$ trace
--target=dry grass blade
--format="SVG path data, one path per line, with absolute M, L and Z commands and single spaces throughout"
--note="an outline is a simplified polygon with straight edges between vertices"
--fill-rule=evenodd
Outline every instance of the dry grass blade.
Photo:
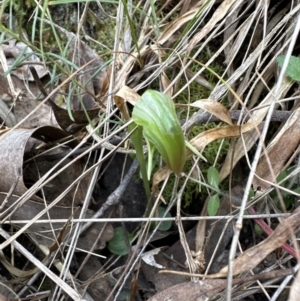
M 237 139 L 237 140 L 233 145 L 231 144 L 226 157 L 222 166 L 220 173 L 220 181 L 222 181 L 229 175 L 232 170 L 233 167 L 235 167 L 238 161 L 253 147 L 259 137 L 261 128 L 262 128 L 263 124 L 263 122 L 256 130 L 256 128 L 246 133 L 241 137 Z
M 256 140 L 260 134 L 260 130 L 255 127 L 258 126 L 261 128 L 261 124 L 267 113 L 270 107 L 268 107 L 272 100 L 274 91 L 274 87 L 268 94 L 265 98 L 256 109 L 250 112 L 250 118 L 249 122 L 253 122 L 253 129 L 249 130 L 252 132 L 246 134 L 239 138 L 235 144 L 231 146 L 229 150 L 224 163 L 220 172 L 220 176 L 221 180 L 225 179 L 229 174 L 231 169 L 236 166 L 237 163 L 244 155 L 254 144 Z M 285 79 L 280 88 L 279 97 L 283 97 L 285 95 L 292 85 L 292 81 Z M 234 152 L 234 156 L 232 159 L 232 152 Z M 243 128 L 247 123 L 242 126 Z
M 297 301 L 299 300 L 300 292 L 300 273 L 299 270 L 293 282 L 290 292 L 289 297 L 287 301 Z
M 268 146 L 265 153 L 263 158 L 260 161 L 256 171 L 256 176 L 253 182 L 253 187 L 256 191 L 257 187 L 259 187 L 263 190 L 267 189 L 270 185 L 270 183 L 275 182 L 277 176 L 282 170 L 285 163 L 290 157 L 293 153 L 297 147 L 300 141 L 299 130 L 300 132 L 300 109 L 297 109 L 294 113 L 283 126 L 279 132 L 276 136 Z
M 241 64 L 227 81 L 227 84 L 232 85 L 239 79 L 243 76 L 243 75 L 256 60 L 260 57 L 262 52 L 266 46 L 271 40 L 286 24 L 291 18 L 295 16 L 300 9 L 300 5 L 298 5 L 293 9 L 279 22 L 272 29 L 268 34 L 259 44 L 243 63 Z M 210 97 L 216 100 L 220 99 L 227 91 L 227 87 L 224 85 L 220 85 L 215 87 L 215 88 L 211 94 Z M 290 33 L 294 26 L 290 26 L 287 32 L 285 30 L 285 34 Z M 273 60 L 275 59 L 273 55 Z
M 228 12 L 233 5 L 237 2 L 239 1 L 235 0 L 226 0 L 222 2 L 222 3 L 217 9 L 209 21 L 201 31 L 195 35 L 191 41 L 189 43 L 187 51 L 189 54 L 195 47 L 204 37 L 208 35 L 208 34 L 216 24 L 228 14 Z
M 194 18 L 198 12 L 200 7 L 203 5 L 204 1 L 199 1 L 197 7 L 193 8 L 180 17 L 176 19 L 168 25 L 166 26 L 158 39 L 158 44 L 162 45 L 166 43 L 170 43 L 170 39 L 173 40 L 173 38 L 181 27 L 183 27 L 183 26 Z
M 13 246 L 29 260 L 38 268 L 41 270 L 51 279 L 61 288 L 72 298 L 75 300 L 80 301 L 84 301 L 83 299 L 77 292 L 61 279 L 50 270 L 42 263 L 36 258 L 19 243 L 16 240 L 12 241 Z M 7 239 L 11 237 L 7 234 L 4 230 L 0 228 L 0 231 L 1 235 Z

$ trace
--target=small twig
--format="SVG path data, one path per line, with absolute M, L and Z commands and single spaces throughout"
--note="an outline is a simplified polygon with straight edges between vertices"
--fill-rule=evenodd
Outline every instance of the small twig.
M 133 175 L 137 170 L 139 165 L 139 164 L 136 158 L 132 164 L 126 175 L 121 183 L 115 191 L 111 193 L 111 194 L 107 199 L 106 201 L 101 207 L 91 218 L 98 218 L 102 216 L 104 216 L 103 215 L 107 209 L 114 205 L 118 204 L 118 203 L 129 183 Z M 89 222 L 87 223 L 81 227 L 81 229 L 80 233 L 84 232 L 92 223 L 93 222 Z
M 295 273 L 295 268 L 290 268 L 292 269 L 276 270 L 253 275 L 251 276 L 241 278 L 233 279 L 233 285 L 241 284 L 244 283 L 252 281 L 258 281 L 256 280 L 262 281 L 282 277 Z M 199 277 L 209 279 L 216 279 L 220 277 L 220 276 L 212 274 L 213 275 L 195 274 L 186 272 L 169 270 L 162 270 L 158 272 L 160 273 L 175 274 L 177 275 L 187 277 L 185 276 L 194 277 Z
M 221 120 L 212 114 L 203 112 L 202 114 L 198 113 L 193 116 L 188 120 L 181 120 L 181 124 L 182 124 L 186 123 L 185 127 L 190 128 L 191 126 L 205 124 L 203 123 L 217 122 Z M 271 121 L 279 122 L 283 122 L 287 120 L 291 115 L 294 112 L 288 111 L 281 111 L 277 110 L 272 113 Z M 243 119 L 248 120 L 250 116 L 247 112 L 239 110 L 230 110 L 229 112 L 232 120 L 239 120 L 241 113 Z
M 180 214 L 181 208 L 181 201 L 183 190 L 184 189 L 180 189 L 180 190 L 177 197 L 177 204 L 176 217 L 176 221 L 178 228 L 180 240 L 182 247 L 184 250 L 186 258 L 186 262 L 189 268 L 190 272 L 194 273 L 196 272 L 198 268 L 194 260 L 191 252 L 187 242 L 186 237 L 181 219 L 181 212 Z M 180 177 L 176 176 L 175 185 L 173 185 L 177 188 L 178 186 L 179 178 Z M 192 276 L 192 280 L 194 280 L 193 278 Z

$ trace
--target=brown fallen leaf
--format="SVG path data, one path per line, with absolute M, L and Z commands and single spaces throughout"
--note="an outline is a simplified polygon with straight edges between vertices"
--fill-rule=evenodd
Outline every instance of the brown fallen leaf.
M 0 136 L 0 141 L 1 155 L 0 162 L 1 160 L 0 179 L 0 192 L 8 192 L 13 184 L 17 179 L 18 182 L 14 191 L 14 194 L 21 195 L 27 191 L 27 188 L 24 183 L 22 178 L 18 178 L 18 175 L 22 175 L 23 159 L 26 147 L 28 147 L 27 143 L 32 136 L 44 142 L 55 141 L 68 137 L 68 134 L 61 130 L 57 128 L 48 126 L 32 129 L 21 128 L 9 131 Z
M 29 69 L 29 66 L 32 65 L 35 70 L 40 78 L 44 77 L 45 75 L 49 74 L 49 70 L 42 63 L 39 57 L 35 55 L 35 53 L 29 46 L 22 42 L 20 42 L 14 39 L 10 39 L 7 44 L 3 44 L 1 45 L 3 49 L 5 55 L 8 68 L 12 68 L 11 74 L 17 77 L 21 80 L 25 80 L 34 81 L 34 79 Z M 16 64 L 17 60 L 22 62 L 22 64 Z
M 201 99 L 190 104 L 190 106 L 203 109 L 204 110 L 214 115 L 220 119 L 230 125 L 233 125 L 230 114 L 226 107 L 224 106 L 220 103 L 219 102 L 212 99 Z
M 49 97 L 40 80 L 34 68 L 30 67 L 31 72 L 35 80 L 36 84 L 44 96 L 49 99 L 48 103 L 52 108 L 57 122 L 62 129 L 69 133 L 73 133 L 73 134 L 77 132 L 90 122 L 92 119 L 98 115 L 100 108 L 95 108 L 89 109 L 90 104 L 82 110 L 70 110 L 70 111 L 59 106 Z
M 42 141 L 47 144 L 68 137 L 68 134 L 57 128 L 48 126 L 35 129 L 17 129 L 4 133 L 0 138 L 0 146 L 2 153 L 0 160 L 1 167 L 0 172 L 0 209 L 5 211 L 0 211 L 0 218 L 2 222 L 9 218 L 12 220 L 31 220 L 46 208 L 46 205 L 52 204 L 53 199 L 49 194 L 49 199 L 44 200 L 35 195 L 28 199 L 22 203 L 16 203 L 20 196 L 24 196 L 28 193 L 28 189 L 24 183 L 23 163 L 25 151 L 29 152 L 28 141 Z M 36 224 L 32 223 L 28 230 L 30 232 L 32 239 L 43 245 L 50 247 L 55 239 L 53 234 L 58 235 L 59 231 L 65 225 L 62 223 L 53 225 L 54 232 L 51 231 L 52 227 L 50 223 L 42 224 Z M 64 199 L 50 210 L 47 205 L 49 215 L 45 214 L 40 218 L 47 219 L 68 219 L 73 213 L 80 202 L 77 198 L 73 199 L 74 193 L 66 204 L 62 203 L 68 199 Z M 79 240 L 78 247 L 86 249 L 92 246 L 104 225 L 94 224 L 85 235 L 83 234 Z M 104 240 L 100 240 L 97 245 L 98 249 L 103 248 L 106 241 L 112 238 L 113 234 L 112 226 L 108 225 L 103 233 Z M 65 182 L 67 186 L 71 184 L 78 176 L 75 169 L 69 176 L 69 183 Z M 50 187 L 49 191 L 60 192 L 62 193 L 67 187 L 58 187 L 54 189 Z M 94 213 L 88 209 L 86 217 L 91 217 Z M 21 222 L 16 225 L 20 228 L 25 226 Z M 73 148 L 77 143 L 72 142 Z M 83 199 L 82 195 L 78 195 L 80 199 Z M 72 204 L 72 200 L 76 202 L 76 205 Z M 74 186 L 73 193 L 77 190 Z M 78 217 L 79 211 L 74 216 Z M 50 171 L 47 167 L 45 172 Z M 76 177 L 72 178 L 72 173 Z M 56 186 L 60 184 L 54 182 Z M 56 197 L 58 195 L 53 195 L 52 197 Z
M 300 207 L 295 209 L 292 215 L 282 220 L 280 224 L 276 228 L 273 233 L 269 236 L 263 241 L 257 245 L 247 250 L 234 260 L 233 265 L 233 274 L 234 276 L 250 270 L 254 268 L 268 255 L 275 250 L 281 247 L 285 242 L 291 235 L 294 230 L 300 225 Z M 186 273 L 181 273 L 182 276 L 205 277 L 210 279 L 227 277 L 228 271 L 228 266 L 226 266 L 217 273 L 210 275 L 206 275 Z M 168 270 L 164 270 L 160 273 L 169 273 L 178 274 L 178 272 Z M 300 258 L 300 254 L 298 254 L 298 258 Z
M 224 290 L 227 283 L 227 279 L 205 279 L 192 282 L 185 282 L 171 287 L 151 297 L 148 301 L 166 301 L 164 300 L 173 301 L 181 300 L 198 301 L 205 301 L 216 294 Z M 259 280 L 259 281 L 263 281 L 287 276 L 295 272 L 293 269 L 285 269 L 283 270 L 277 270 L 273 271 L 242 278 L 234 279 L 232 284 L 236 285 Z M 193 274 L 177 272 L 176 274 L 181 275 L 191 275 Z M 213 278 L 214 275 L 201 275 L 204 277 L 209 278 Z M 168 272 L 163 270 L 161 273 Z
M 131 88 L 125 85 L 114 95 L 114 101 L 122 115 L 126 120 L 129 120 L 130 118 L 130 114 L 127 107 L 127 102 L 134 106 L 136 103 L 141 97 L 140 95 Z
M 21 126 L 29 128 L 37 128 L 43 126 L 51 126 L 59 128 L 59 126 L 56 120 L 52 110 L 50 106 L 35 99 L 25 97 L 21 100 L 17 100 L 14 107 L 14 114 L 16 119 L 16 123 L 22 122 Z M 36 113 L 29 115 L 34 109 Z M 30 85 L 33 86 L 33 84 Z

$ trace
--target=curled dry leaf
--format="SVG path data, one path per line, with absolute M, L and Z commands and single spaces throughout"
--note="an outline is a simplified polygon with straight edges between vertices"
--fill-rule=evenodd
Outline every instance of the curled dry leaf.
M 233 126 L 228 126 L 217 128 L 212 129 L 201 133 L 190 141 L 191 144 L 199 150 L 200 150 L 204 149 L 206 145 L 217 139 L 224 138 L 235 137 L 240 135 L 241 131 L 241 127 L 236 125 L 231 125 Z
M 84 108 L 83 110 L 67 110 L 57 105 L 48 95 L 34 68 L 30 67 L 31 72 L 39 89 L 46 98 L 49 98 L 48 103 L 52 108 L 57 122 L 61 128 L 70 133 L 75 133 L 77 132 L 90 122 L 90 120 L 97 116 L 99 112 L 99 108 L 88 109 L 95 103 L 91 104 L 87 101 L 87 105 L 82 101 Z
M 1 282 L 0 283 L 0 301 L 19 301 L 20 299 L 16 293 L 7 285 Z M 9 283 L 8 280 L 7 283 Z
M 159 169 L 153 176 L 152 183 L 152 189 L 156 196 L 157 195 L 159 194 L 158 184 L 167 178 L 172 172 L 167 166 L 163 166 L 165 167 Z M 166 203 L 165 200 L 164 201 L 163 199 L 164 203 Z
M 200 108 L 214 115 L 223 121 L 230 125 L 233 125 L 230 114 L 226 107 L 224 106 L 220 103 L 219 102 L 212 99 L 201 99 L 190 104 L 190 106 Z
M 45 143 L 52 143 L 68 136 L 68 134 L 61 130 L 50 126 L 34 129 L 17 129 L 4 133 L 0 138 L 0 146 L 2 153 L 0 160 L 1 169 L 0 170 L 0 208 L 5 210 L 0 215 L 2 222 L 9 217 L 12 220 L 31 220 L 37 215 L 47 208 L 48 208 L 48 216 L 46 212 L 41 218 L 44 219 L 67 219 L 72 216 L 75 209 L 72 205 L 72 197 L 69 204 L 62 206 L 54 205 L 53 208 L 49 208 L 42 199 L 35 195 L 27 199 L 26 196 L 29 190 L 24 183 L 23 176 L 23 166 L 24 154 L 29 151 L 30 140 L 34 146 L 34 143 L 39 140 Z M 50 223 L 40 224 L 28 223 L 29 231 L 33 240 L 48 247 L 52 245 L 54 239 Z M 82 236 L 79 240 L 79 246 L 85 249 L 91 247 L 103 227 L 99 224 L 95 224 L 89 230 L 85 237 Z M 104 241 L 99 241 L 97 248 L 103 248 L 107 240 L 111 239 L 113 232 L 112 227 L 108 226 L 104 232 Z M 54 225 L 56 236 L 64 224 L 64 223 Z M 94 214 L 89 210 L 86 217 L 90 217 Z M 71 179 L 71 183 L 79 176 L 74 173 L 75 178 Z M 20 228 L 25 225 L 20 223 L 15 225 Z M 73 142 L 68 146 L 74 147 L 77 142 Z M 47 231 L 42 236 L 38 233 L 41 231 Z M 79 210 L 74 215 L 75 218 L 79 216 Z M 19 206 L 22 199 L 27 201 Z M 70 187 L 61 187 L 62 191 Z M 52 200 L 45 199 L 50 204 Z M 57 191 L 58 187 L 51 189 Z M 68 176 L 72 177 L 72 173 Z M 35 191 L 39 191 L 40 188 Z
M 243 133 L 247 132 L 256 125 L 250 122 L 242 126 L 235 125 L 231 125 L 212 129 L 201 133 L 191 140 L 190 143 L 199 151 L 205 148 L 208 144 L 217 139 L 227 138 L 240 136 L 241 133 Z
M 245 154 L 245 150 L 249 151 L 256 142 L 259 137 L 259 135 L 264 123 L 263 123 L 258 126 L 258 129 L 253 129 L 247 133 L 243 134 L 243 137 L 238 139 L 235 143 L 231 145 L 227 153 L 227 155 L 220 171 L 220 181 L 223 181 L 230 173 L 232 169 L 237 163 Z
M 133 106 L 140 100 L 141 96 L 131 88 L 127 86 L 123 86 L 116 94 L 115 96 L 118 101 L 119 98 L 124 99 L 122 100 L 129 103 Z
M 0 138 L 0 145 L 2 154 L 0 159 L 1 163 L 0 176 L 0 191 L 5 193 L 9 191 L 13 183 L 17 180 L 17 184 L 14 190 L 14 194 L 21 195 L 27 191 L 27 189 L 23 181 L 22 176 L 23 158 L 27 143 L 30 138 L 33 137 L 45 142 L 53 141 L 61 139 L 69 136 L 61 130 L 50 126 L 46 126 L 36 129 L 21 129 L 12 130 L 3 134 Z M 74 146 L 76 144 L 71 144 Z
M 226 157 L 225 161 L 220 172 L 220 179 L 222 180 L 226 178 L 229 174 L 231 170 L 235 167 L 240 158 L 244 156 L 246 150 L 248 151 L 259 137 L 259 133 L 262 128 L 263 124 L 263 120 L 268 112 L 270 103 L 273 99 L 274 95 L 274 87 L 272 89 L 260 104 L 254 111 L 251 111 L 251 121 L 253 125 L 251 132 L 247 133 L 244 131 L 242 132 L 247 134 L 242 136 L 244 137 L 239 137 L 235 144 L 231 145 Z M 290 88 L 293 83 L 289 80 L 285 79 L 280 87 L 280 91 L 278 93 L 278 99 L 284 96 Z M 232 160 L 232 153 L 235 154 Z M 256 130 L 256 126 L 258 127 Z
M 75 88 L 76 93 L 73 93 L 70 103 L 73 110 L 83 110 L 82 105 L 84 106 L 86 110 L 90 110 L 95 107 L 96 102 L 95 101 L 96 97 L 101 93 L 102 89 L 102 85 L 104 84 L 106 72 L 102 58 L 91 48 L 80 40 L 74 38 L 71 40 L 69 54 L 70 59 L 73 59 L 76 65 L 81 68 L 81 72 L 76 74 L 75 79 L 80 83 L 81 89 Z M 67 90 L 68 93 L 68 87 Z
M 128 111 L 127 104 L 126 105 L 127 102 L 134 106 L 141 97 L 140 96 L 140 95 L 131 88 L 127 86 L 123 86 L 116 94 L 114 97 L 114 101 L 120 111 L 125 119 L 128 120 L 130 119 L 130 115 Z
M 48 69 L 44 67 L 39 57 L 35 55 L 31 48 L 22 42 L 18 42 L 12 39 L 8 44 L 2 44 L 1 46 L 3 49 L 4 53 L 8 60 L 6 60 L 8 68 L 12 68 L 15 64 L 16 66 L 11 70 L 10 74 L 14 75 L 20 79 L 24 80 L 35 81 L 29 69 L 29 66 L 32 65 L 35 69 L 40 79 L 49 73 Z M 22 61 L 22 65 L 19 67 L 15 60 Z

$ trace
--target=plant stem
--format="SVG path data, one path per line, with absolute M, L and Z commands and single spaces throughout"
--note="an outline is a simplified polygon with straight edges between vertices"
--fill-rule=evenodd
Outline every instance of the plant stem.
M 255 223 L 262 229 L 264 233 L 266 233 L 269 237 L 274 231 L 261 219 L 254 218 Z M 285 251 L 294 257 L 294 258 L 299 259 L 299 255 L 293 247 L 286 243 L 281 247 L 285 250 Z M 247 208 L 248 213 L 252 215 L 256 215 L 257 213 L 253 207 L 248 207 L 250 208 Z
M 132 131 L 136 126 L 137 128 L 133 133 L 131 136 L 132 142 L 136 151 L 136 157 L 139 163 L 142 176 L 143 183 L 145 190 L 146 196 L 148 201 L 146 213 L 147 217 L 150 212 L 153 206 L 148 202 L 151 202 L 151 195 L 150 186 L 147 174 L 147 167 L 143 151 L 143 131 L 141 126 L 138 126 L 134 123 L 133 123 L 129 125 L 129 131 Z

